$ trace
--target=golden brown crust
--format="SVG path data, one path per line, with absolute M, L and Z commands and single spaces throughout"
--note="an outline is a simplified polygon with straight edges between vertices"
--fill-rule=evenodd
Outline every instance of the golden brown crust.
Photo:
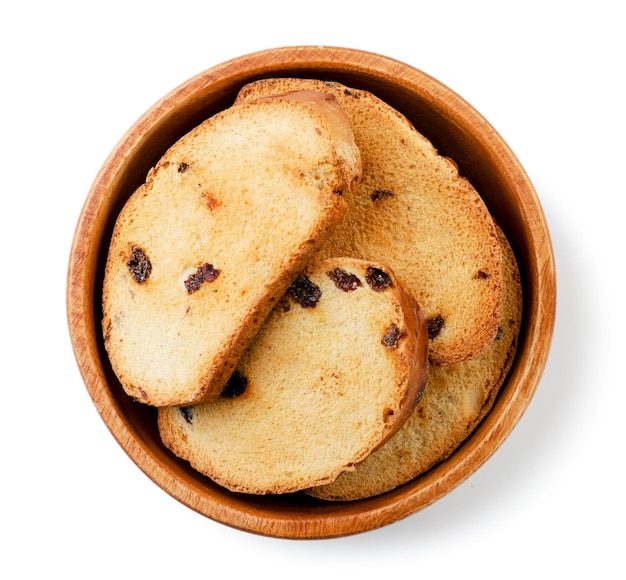
M 323 500 L 340 501 L 363 499 L 389 491 L 415 478 L 449 456 L 472 432 L 490 410 L 511 366 L 515 354 L 522 313 L 521 279 L 515 257 L 503 233 L 499 230 L 499 238 L 502 245 L 504 273 L 503 284 L 504 293 L 503 313 L 497 338 L 480 358 L 444 367 L 434 366 L 430 367 L 423 397 L 413 413 L 398 432 L 383 446 L 371 455 L 354 471 L 340 475 L 333 483 L 307 490 L 308 494 Z
M 385 262 L 403 279 L 422 307 L 431 329 L 430 358 L 434 364 L 449 364 L 477 357 L 488 347 L 496 335 L 501 309 L 501 255 L 493 221 L 483 201 L 467 179 L 460 176 L 454 162 L 439 155 L 430 142 L 413 127 L 403 115 L 370 93 L 334 83 L 308 79 L 262 79 L 243 87 L 237 98 L 237 103 L 265 95 L 305 89 L 329 92 L 335 96 L 348 115 L 363 162 L 363 175 L 360 185 L 345 197 L 349 207 L 346 217 L 320 251 L 320 258 L 347 255 Z
M 413 298 L 402 289 L 399 281 L 386 266 L 352 259 L 333 259 L 307 268 L 276 307 L 239 363 L 236 376 L 246 384 L 245 391 L 234 399 L 218 399 L 181 411 L 173 408 L 159 409 L 159 427 L 164 444 L 196 469 L 230 490 L 255 494 L 294 492 L 315 485 L 331 482 L 343 471 L 350 470 L 397 431 L 414 408 L 423 389 L 428 364 L 425 320 Z M 367 277 L 373 274 L 384 283 L 379 287 Z M 345 282 L 346 278 L 353 282 L 349 288 Z
M 149 174 L 146 182 L 131 196 L 119 216 L 112 237 L 103 286 L 103 330 L 107 351 L 115 372 L 127 393 L 141 402 L 156 406 L 192 404 L 218 395 L 243 352 L 281 294 L 346 212 L 342 193 L 352 187 L 360 174 L 360 157 L 343 111 L 327 94 L 309 93 L 303 96 L 278 97 L 232 107 L 201 124 L 170 148 Z

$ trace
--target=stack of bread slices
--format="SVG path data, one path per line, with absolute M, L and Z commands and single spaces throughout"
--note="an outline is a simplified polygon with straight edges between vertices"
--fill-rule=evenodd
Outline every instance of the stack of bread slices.
M 324 500 L 353 500 L 380 494 L 412 480 L 454 452 L 490 409 L 512 363 L 521 321 L 521 282 L 511 247 L 472 184 L 400 113 L 369 92 L 322 80 L 278 78 L 257 81 L 243 87 L 233 105 L 208 119 L 172 145 L 123 207 L 113 230 L 103 284 L 103 336 L 110 363 L 126 393 L 140 403 L 158 407 L 158 426 L 163 445 L 198 471 L 234 493 L 265 494 L 303 492 Z

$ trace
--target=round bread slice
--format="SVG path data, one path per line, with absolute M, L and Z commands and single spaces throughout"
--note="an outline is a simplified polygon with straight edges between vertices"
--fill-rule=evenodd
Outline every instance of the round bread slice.
M 511 366 L 516 350 L 522 314 L 522 296 L 520 276 L 515 258 L 504 234 L 499 231 L 503 254 L 503 308 L 501 321 L 497 337 L 487 351 L 477 359 L 443 367 L 431 366 L 429 372 L 423 397 L 411 416 L 397 433 L 382 447 L 371 455 L 354 471 L 340 475 L 333 483 L 307 490 L 308 494 L 324 500 L 355 500 L 373 496 L 389 491 L 413 479 L 446 458 L 465 440 L 491 408 Z
M 158 423 L 162 441 L 176 455 L 190 462 L 192 467 L 232 491 L 254 494 L 286 493 L 333 481 L 343 471 L 350 470 L 396 431 L 413 410 L 424 386 L 428 367 L 426 322 L 417 303 L 385 265 L 351 259 L 327 260 L 305 270 L 290 287 L 242 358 L 221 396 L 207 403 L 188 407 L 159 409 Z
M 103 335 L 111 365 L 126 392 L 139 401 L 154 406 L 187 405 L 218 396 L 242 353 L 274 305 L 313 253 L 343 217 L 347 207 L 342 196 L 360 177 L 360 155 L 346 117 L 333 95 L 305 91 L 232 106 L 201 124 L 172 146 L 148 175 L 146 181 L 127 201 L 116 221 L 109 250 L 103 286 Z
M 320 252 L 320 258 L 348 255 L 387 263 L 407 285 L 422 307 L 429 324 L 431 363 L 448 364 L 477 357 L 490 345 L 496 334 L 500 318 L 501 300 L 501 255 L 493 220 L 480 196 L 451 160 L 439 155 L 433 146 L 404 116 L 371 93 L 347 87 L 341 84 L 307 79 L 280 78 L 259 80 L 242 88 L 236 100 L 242 102 L 262 95 L 275 94 L 306 88 L 334 94 L 349 117 L 363 161 L 363 177 L 358 188 L 345 197 L 349 207 L 346 217 Z

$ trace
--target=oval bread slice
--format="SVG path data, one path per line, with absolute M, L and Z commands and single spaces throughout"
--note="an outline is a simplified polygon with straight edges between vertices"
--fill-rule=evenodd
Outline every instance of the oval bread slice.
M 232 106 L 201 124 L 172 146 L 148 175 L 145 183 L 128 199 L 115 224 L 106 265 L 103 292 L 103 335 L 111 364 L 125 391 L 137 400 L 153 406 L 187 405 L 218 396 L 242 353 L 274 305 L 347 209 L 342 195 L 360 178 L 360 155 L 344 112 L 332 95 L 305 91 Z
M 241 102 L 264 95 L 280 93 L 307 88 L 334 94 L 349 117 L 363 161 L 363 177 L 358 188 L 345 197 L 349 207 L 346 217 L 320 252 L 320 258 L 347 255 L 386 263 L 405 282 L 422 307 L 429 324 L 431 363 L 448 364 L 477 357 L 492 343 L 499 325 L 501 302 L 501 256 L 494 223 L 481 197 L 468 181 L 460 175 L 454 162 L 438 154 L 433 146 L 404 116 L 371 93 L 347 87 L 341 84 L 307 79 L 280 78 L 259 80 L 243 87 L 236 100 Z
M 207 403 L 188 407 L 159 409 L 158 424 L 163 443 L 178 456 L 188 461 L 197 470 L 232 491 L 254 494 L 286 493 L 333 481 L 341 472 L 351 469 L 395 432 L 413 410 L 424 386 L 428 366 L 426 322 L 418 305 L 391 271 L 383 265 L 351 259 L 338 259 L 321 262 L 305 270 L 288 290 L 240 361 L 222 396 Z
M 515 355 L 522 314 L 522 294 L 520 276 L 515 257 L 503 233 L 499 231 L 503 254 L 503 310 L 497 337 L 487 351 L 477 359 L 443 367 L 431 366 L 429 372 L 423 397 L 411 416 L 396 434 L 382 447 L 371 455 L 354 471 L 340 475 L 334 483 L 308 490 L 308 494 L 325 500 L 356 500 L 380 494 L 393 489 L 413 479 L 446 458 L 465 440 L 491 408 L 510 368 Z

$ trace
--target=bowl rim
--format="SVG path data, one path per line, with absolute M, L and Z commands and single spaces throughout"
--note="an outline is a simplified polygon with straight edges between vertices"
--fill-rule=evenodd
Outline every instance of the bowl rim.
M 72 242 L 67 277 L 66 309 L 72 347 L 83 381 L 101 417 L 116 440 L 142 471 L 166 492 L 190 508 L 218 522 L 249 532 L 282 538 L 323 538 L 343 536 L 375 529 L 399 520 L 425 508 L 461 484 L 493 455 L 520 420 L 536 390 L 546 365 L 553 333 L 556 305 L 556 275 L 551 240 L 541 205 L 530 179 L 514 154 L 494 128 L 468 103 L 453 91 L 426 73 L 395 59 L 359 49 L 317 46 L 292 46 L 258 51 L 234 58 L 200 72 L 174 89 L 150 107 L 122 137 L 105 161 L 93 182 L 81 211 Z M 527 332 L 523 349 L 519 351 L 498 404 L 498 413 L 490 413 L 455 453 L 416 480 L 383 495 L 354 502 L 337 502 L 283 511 L 260 501 L 252 502 L 224 501 L 223 496 L 183 477 L 149 445 L 140 444 L 145 439 L 130 422 L 106 385 L 106 372 L 93 354 L 98 348 L 94 329 L 100 329 L 93 310 L 94 293 L 89 266 L 98 250 L 97 241 L 102 233 L 99 216 L 110 209 L 106 194 L 119 183 L 121 169 L 146 139 L 162 130 L 174 115 L 198 107 L 198 95 L 287 70 L 325 71 L 339 68 L 372 81 L 375 86 L 393 82 L 408 93 L 420 95 L 453 123 L 473 134 L 503 159 L 502 170 L 513 185 L 529 228 L 532 245 L 531 275 L 538 285 L 531 300 L 525 307 Z

